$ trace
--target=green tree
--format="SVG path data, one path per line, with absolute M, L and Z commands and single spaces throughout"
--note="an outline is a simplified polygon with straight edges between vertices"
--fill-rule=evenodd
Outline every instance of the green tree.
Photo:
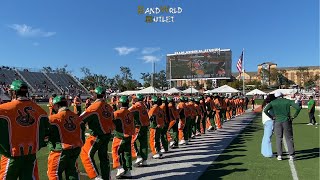
M 143 86 L 145 87 L 149 87 L 151 84 L 151 74 L 149 73 L 141 73 L 141 78 L 143 81 Z

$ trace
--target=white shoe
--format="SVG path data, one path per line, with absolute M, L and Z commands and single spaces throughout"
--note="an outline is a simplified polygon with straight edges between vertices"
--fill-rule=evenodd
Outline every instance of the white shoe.
M 195 135 L 193 134 L 192 133 L 191 138 L 195 138 Z
M 282 159 L 282 157 L 281 156 L 277 156 L 277 160 L 281 161 Z
M 308 123 L 307 125 L 314 125 L 312 123 Z
M 135 162 L 135 164 L 138 164 L 142 162 L 144 160 L 139 156 L 138 156 Z
M 160 150 L 161 153 L 165 153 L 166 151 L 163 149 Z
M 169 145 L 170 147 L 174 145 L 174 141 L 171 141 Z
M 186 141 L 184 140 L 182 140 L 177 144 L 182 145 L 186 144 Z
M 101 176 L 98 176 L 93 179 L 95 180 L 103 180 Z
M 295 157 L 291 155 L 289 156 L 289 160 L 294 161 L 295 159 Z
M 315 123 L 315 125 L 318 125 L 318 123 Z
M 119 168 L 117 168 L 117 172 L 116 177 L 117 178 L 121 177 L 125 172 L 125 170 L 121 167 Z
M 154 159 L 158 159 L 162 156 L 158 153 L 154 155 L 153 156 Z
M 208 130 L 207 128 L 208 131 L 212 130 L 213 127 L 211 126 L 209 126 Z

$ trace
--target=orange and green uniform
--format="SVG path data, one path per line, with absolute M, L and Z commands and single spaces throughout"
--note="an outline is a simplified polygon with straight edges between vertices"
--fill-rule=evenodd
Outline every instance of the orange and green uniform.
M 200 132 L 204 134 L 205 133 L 206 125 L 207 114 L 206 107 L 204 99 L 203 99 L 201 100 L 200 101 L 200 107 L 202 114 L 201 120 L 200 123 L 200 127 L 201 131 Z
M 173 104 L 173 103 L 170 102 L 168 105 L 169 111 L 169 122 L 170 120 L 168 130 L 169 132 L 172 128 L 172 136 L 171 136 L 174 142 L 174 145 L 177 146 L 178 146 L 178 128 L 179 118 L 179 114 L 176 108 Z
M 80 118 L 74 113 L 65 107 L 59 109 L 58 113 L 49 117 L 50 129 L 49 139 L 48 143 L 48 147 L 50 151 L 48 159 L 48 169 L 47 174 L 49 180 L 55 180 L 62 179 L 62 174 L 65 170 L 66 179 L 79 179 L 79 173 L 77 167 L 77 160 L 79 156 L 84 140 L 84 133 L 85 127 Z
M 39 179 L 36 155 L 40 148 L 46 146 L 45 138 L 49 133 L 49 126 L 47 114 L 44 110 L 35 103 L 26 98 L 20 98 L 0 105 L 0 133 L 1 131 L 0 142 L 1 165 L 0 174 L 0 179 L 6 179 L 10 180 L 17 179 L 24 180 L 35 179 Z
M 195 107 L 195 104 L 193 102 L 189 102 L 187 105 L 188 110 L 189 114 L 189 116 L 187 118 L 187 122 L 188 124 L 188 120 L 189 118 L 188 130 L 187 135 L 188 133 L 188 139 L 191 138 L 192 134 L 194 134 L 195 136 L 196 132 L 194 131 L 192 131 L 196 129 L 196 122 L 195 122 L 197 114 Z
M 119 168 L 121 165 L 125 171 L 132 170 L 132 159 L 131 144 L 132 136 L 133 136 L 135 132 L 135 127 L 133 114 L 126 108 L 122 107 L 120 109 L 114 112 L 114 122 L 115 126 L 114 135 L 112 146 L 112 148 L 113 168 Z
M 178 127 L 179 133 L 178 138 L 179 136 L 179 140 L 182 140 L 184 136 L 184 131 L 183 131 L 185 127 L 186 121 L 186 104 L 183 102 L 179 102 L 178 107 L 177 107 L 180 118 Z
M 207 129 L 211 126 L 215 127 L 213 126 L 215 126 L 213 122 L 212 122 L 214 118 L 214 110 L 212 106 L 212 102 L 213 100 L 209 97 L 207 97 L 205 101 L 205 104 L 207 113 L 206 128 Z
M 222 122 L 228 118 L 226 118 L 227 106 L 227 101 L 226 103 L 227 98 L 221 98 L 220 101 L 222 106 L 221 113 Z
M 224 102 L 225 100 L 226 110 L 226 120 L 230 120 L 231 118 L 231 112 L 230 114 L 231 108 L 231 102 L 229 98 L 225 98 Z
M 164 126 L 161 130 L 160 138 L 161 140 L 161 144 L 164 150 L 167 151 L 168 151 L 168 139 L 167 134 L 169 126 L 170 119 L 169 116 L 169 109 L 167 109 L 165 103 L 163 103 L 160 107 L 160 108 L 163 112 L 164 116 Z
M 193 133 L 196 134 L 196 131 L 201 132 L 201 126 L 200 128 L 202 118 L 203 116 L 201 109 L 200 103 L 198 102 L 199 103 L 195 103 L 194 106 L 196 118 L 195 121 L 195 126 L 193 128 Z
M 148 154 L 148 128 L 150 124 L 149 119 L 148 113 L 147 109 L 145 105 L 142 101 L 139 101 L 129 108 L 129 111 L 133 114 L 135 127 L 135 133 L 132 137 L 131 147 L 132 153 L 132 157 L 142 156 L 143 160 L 147 160 Z M 139 149 L 136 141 L 139 141 L 140 147 Z
M 98 151 L 98 155 L 100 162 L 100 167 L 101 175 L 103 179 L 110 179 L 110 164 L 108 156 L 108 144 L 111 137 L 111 133 L 115 127 L 113 123 L 113 110 L 111 106 L 106 103 L 103 99 L 98 99 L 82 113 L 80 117 L 85 125 L 87 123 L 89 135 L 86 140 L 84 145 L 81 150 L 80 157 L 89 178 L 92 179 L 98 176 L 99 174 L 94 158 L 95 153 Z
M 158 105 L 153 105 L 149 111 L 148 113 L 150 121 L 150 138 L 149 136 L 150 148 L 153 155 L 154 155 L 160 152 L 161 148 L 160 142 L 160 138 L 161 130 L 164 126 L 164 114 L 163 112 Z
M 221 123 L 221 111 L 222 107 L 221 102 L 219 99 L 220 98 L 215 98 L 214 101 L 216 114 L 215 112 L 215 123 L 218 129 L 221 129 L 222 128 Z
M 81 103 L 82 103 L 80 98 L 77 96 L 76 96 L 73 101 L 74 109 L 74 113 L 78 115 L 82 114 L 81 113 Z

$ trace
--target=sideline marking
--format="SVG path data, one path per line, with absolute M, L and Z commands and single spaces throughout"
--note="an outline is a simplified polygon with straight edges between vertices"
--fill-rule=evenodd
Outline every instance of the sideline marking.
M 295 162 L 289 159 L 289 164 L 291 171 L 293 179 L 294 180 L 299 180 L 296 169 L 294 163 Z M 284 145 L 285 147 L 285 149 L 288 153 L 288 149 L 287 144 L 285 138 L 283 138 Z M 288 156 L 289 158 L 289 155 Z

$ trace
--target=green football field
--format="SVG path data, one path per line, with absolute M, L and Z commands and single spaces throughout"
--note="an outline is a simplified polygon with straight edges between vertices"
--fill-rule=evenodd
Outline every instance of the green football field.
M 275 158 L 264 158 L 261 154 L 261 142 L 263 135 L 263 126 L 261 120 L 261 114 L 258 114 L 252 124 L 245 129 L 223 152 L 217 159 L 200 178 L 204 180 L 209 179 L 228 179 L 232 180 L 247 179 L 278 179 L 280 180 L 293 179 L 287 157 L 283 161 L 279 161 Z M 309 121 L 307 110 L 303 109 L 293 123 L 295 148 L 296 152 L 296 160 L 294 163 L 297 173 L 299 179 L 304 180 L 315 180 L 319 179 L 319 126 L 308 126 L 306 125 Z M 272 138 L 273 142 L 273 152 L 276 153 L 275 140 L 275 134 Z M 316 112 L 316 121 L 319 122 L 319 111 Z
M 258 114 L 253 123 L 246 128 L 229 146 L 204 173 L 200 179 L 233 179 L 237 180 L 242 179 L 292 179 L 292 177 L 289 165 L 288 160 L 278 161 L 274 158 L 264 158 L 260 153 L 260 146 L 263 133 L 263 127 L 261 121 L 261 114 Z M 308 118 L 307 110 L 303 109 L 294 121 L 294 137 L 296 152 L 296 160 L 294 162 L 299 179 L 319 179 L 319 130 L 318 126 L 307 126 Z M 47 179 L 46 170 L 47 172 L 47 164 L 48 150 L 44 147 L 37 155 L 38 159 L 40 179 Z M 85 172 L 83 168 L 82 163 L 78 161 L 80 172 Z M 275 153 L 275 138 L 273 135 L 273 147 Z M 319 123 L 319 112 L 317 112 L 316 119 Z M 40 105 L 46 110 L 48 109 L 44 104 Z M 111 151 L 111 141 L 109 144 L 109 154 Z M 84 175 L 81 179 L 88 179 Z M 97 164 L 99 168 L 99 161 L 97 160 Z M 112 157 L 110 153 L 108 157 Z

